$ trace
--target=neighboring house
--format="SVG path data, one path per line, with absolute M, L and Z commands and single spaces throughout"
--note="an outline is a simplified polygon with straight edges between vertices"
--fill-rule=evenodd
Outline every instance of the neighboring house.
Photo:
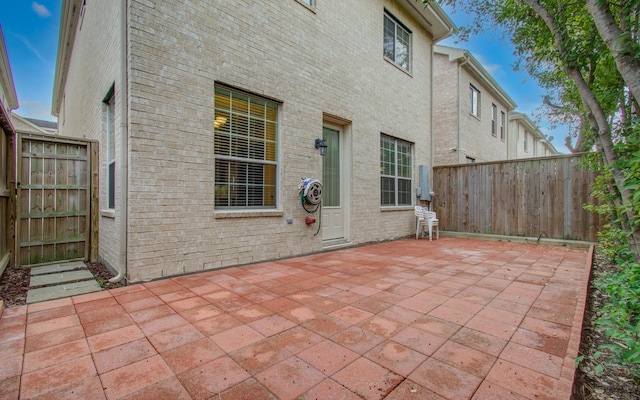
M 11 111 L 18 108 L 18 102 L 1 25 L 0 28 L 0 277 L 6 267 L 11 261 L 11 255 L 14 244 L 14 212 L 15 204 L 13 195 L 15 191 L 14 183 L 15 179 L 14 173 L 15 167 L 14 155 L 16 130 L 12 122 Z
M 551 142 L 546 137 L 537 126 L 526 114 L 518 112 L 511 112 L 509 115 L 509 130 L 513 139 L 509 148 L 509 159 L 515 159 L 539 157 L 544 157 L 559 154 Z
M 406 237 L 414 231 L 420 165 L 432 166 L 432 121 L 438 120 L 432 109 L 432 45 L 455 31 L 452 21 L 433 1 L 427 7 L 413 0 L 361 0 L 343 1 L 279 0 L 258 2 L 143 0 L 86 2 L 81 0 L 63 0 L 52 113 L 58 117 L 59 135 L 100 141 L 99 258 L 131 282 L 316 252 L 331 248 Z M 302 200 L 298 190 L 302 177 L 320 178 L 325 188 L 321 212 Z M 317 222 L 306 225 L 306 216 L 314 217 Z
M 434 50 L 434 165 L 441 165 L 502 160 L 508 159 L 511 138 L 508 129 L 507 116 L 517 105 L 491 76 L 475 57 L 465 50 L 437 45 Z
M 22 117 L 15 113 L 11 113 L 11 117 L 17 133 L 38 134 L 53 135 L 57 134 L 57 123 L 55 122 L 42 120 L 38 119 L 28 118 Z

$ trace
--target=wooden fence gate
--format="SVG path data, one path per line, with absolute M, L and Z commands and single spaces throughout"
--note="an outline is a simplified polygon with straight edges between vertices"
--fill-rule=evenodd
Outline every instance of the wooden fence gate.
M 92 156 L 95 157 L 94 143 L 75 139 L 29 135 L 19 135 L 17 144 L 18 152 L 18 175 L 17 222 L 16 265 L 24 267 L 28 267 L 67 260 L 87 260 L 89 256 L 91 234 L 92 168 Z

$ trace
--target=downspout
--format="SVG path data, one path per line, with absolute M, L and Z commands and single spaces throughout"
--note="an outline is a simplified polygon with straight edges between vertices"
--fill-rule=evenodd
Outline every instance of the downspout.
M 434 160 L 434 95 L 434 65 L 435 49 L 435 45 L 432 41 L 431 47 L 430 86 L 431 84 L 430 93 L 430 171 L 429 171 L 432 181 L 434 176 L 433 172 Z M 433 200 L 433 198 L 430 202 L 430 207 Z M 427 188 L 428 191 L 432 188 Z M 433 180 L 432 183 L 433 186 Z
M 457 132 L 457 151 L 456 149 L 458 159 L 458 163 L 462 163 L 461 156 L 461 124 L 462 112 L 461 89 L 461 79 L 462 67 L 470 60 L 465 54 L 463 62 L 458 64 L 458 92 L 457 96 L 458 104 Z
M 127 56 L 128 51 L 127 30 L 127 20 L 128 0 L 123 0 L 121 3 L 121 24 L 120 75 L 119 79 L 120 83 L 120 88 L 118 91 L 120 95 L 121 119 L 120 127 L 121 131 L 121 152 L 119 173 L 121 194 L 119 200 L 120 215 L 119 238 L 120 247 L 119 256 L 119 274 L 108 281 L 114 283 L 118 282 L 127 276 L 127 251 L 128 247 L 127 236 L 128 214 L 128 143 L 129 139 L 128 128 L 128 109 L 127 105 L 128 101 Z

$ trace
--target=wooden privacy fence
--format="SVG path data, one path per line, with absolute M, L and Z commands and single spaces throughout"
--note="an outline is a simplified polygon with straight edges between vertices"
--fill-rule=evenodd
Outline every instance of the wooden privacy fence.
M 584 209 L 584 204 L 595 202 L 589 191 L 596 174 L 579 166 L 580 154 L 542 158 L 436 167 L 433 174 L 434 206 L 442 230 L 470 233 L 571 240 L 595 241 L 604 221 L 599 215 Z

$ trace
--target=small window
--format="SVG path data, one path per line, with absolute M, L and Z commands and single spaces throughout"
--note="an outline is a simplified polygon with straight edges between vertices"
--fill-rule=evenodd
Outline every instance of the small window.
M 524 151 L 527 152 L 528 152 L 528 134 L 526 131 L 524 134 Z
M 501 111 L 500 128 L 500 138 L 503 142 L 505 140 L 506 136 L 505 127 L 506 115 L 504 111 Z
M 408 142 L 390 137 L 385 135 L 381 135 L 380 144 L 380 151 L 381 157 L 380 161 L 381 177 L 381 206 L 410 206 L 412 202 L 412 144 Z
M 115 97 L 114 88 L 113 85 L 104 100 L 106 107 L 105 126 L 107 150 L 107 182 L 108 186 L 107 191 L 107 207 L 110 209 L 115 209 L 116 173 L 115 148 Z
M 411 32 L 394 18 L 393 16 L 385 12 L 384 17 L 384 30 L 383 47 L 384 57 L 385 57 L 407 71 L 410 71 L 411 66 L 410 62 L 411 58 Z
M 472 85 L 470 85 L 470 114 L 478 118 L 480 118 L 480 91 Z
M 492 104 L 492 110 L 491 129 L 491 135 L 497 137 L 497 115 L 498 117 L 497 106 L 494 104 Z
M 215 86 L 214 135 L 215 173 L 215 209 L 272 209 L 276 207 L 276 190 L 278 159 L 277 153 L 279 104 L 271 100 L 255 95 L 221 86 Z

